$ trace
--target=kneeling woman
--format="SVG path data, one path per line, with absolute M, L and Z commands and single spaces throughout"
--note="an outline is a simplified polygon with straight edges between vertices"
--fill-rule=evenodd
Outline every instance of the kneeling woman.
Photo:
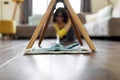
M 55 12 L 53 17 L 54 27 L 56 31 L 56 34 L 59 35 L 60 39 L 60 43 L 64 45 L 66 45 L 70 43 L 73 43 L 74 41 L 74 32 L 71 26 L 71 22 L 65 9 L 66 8 L 58 8 Z

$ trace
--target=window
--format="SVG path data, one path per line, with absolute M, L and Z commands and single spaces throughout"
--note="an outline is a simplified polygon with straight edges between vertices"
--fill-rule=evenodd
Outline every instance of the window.
M 33 12 L 31 13 L 36 14 L 44 14 L 51 0 L 33 0 Z M 80 8 L 81 0 L 69 0 L 72 6 L 76 13 L 80 13 Z M 63 7 L 63 4 L 62 3 L 58 3 L 57 5 L 57 9 L 59 7 Z

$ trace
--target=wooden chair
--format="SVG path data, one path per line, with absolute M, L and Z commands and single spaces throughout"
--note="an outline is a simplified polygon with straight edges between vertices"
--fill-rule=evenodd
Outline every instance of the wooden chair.
M 0 20 L 0 33 L 4 34 L 3 35 L 4 38 L 4 35 L 9 35 L 7 37 L 11 38 L 10 37 L 11 34 L 15 34 L 16 32 L 16 25 L 15 18 L 16 14 L 17 6 L 25 0 L 11 0 L 14 1 L 16 3 L 14 9 L 13 15 L 11 20 Z
M 85 39 L 88 45 L 92 51 L 95 51 L 96 50 L 87 32 L 83 26 L 79 18 L 76 13 L 75 13 L 68 0 L 51 0 L 50 4 L 49 4 L 48 8 L 45 13 L 40 23 L 35 30 L 30 40 L 29 44 L 28 44 L 26 49 L 32 48 L 32 47 L 35 42 L 35 41 L 39 35 L 40 33 L 40 37 L 39 44 L 40 46 L 42 39 L 43 41 L 44 35 L 45 33 L 47 28 L 50 21 L 51 16 L 53 13 L 57 3 L 59 2 L 63 2 L 64 5 L 70 17 L 71 21 L 73 24 L 74 29 L 78 39 L 79 42 L 82 46 L 82 42 L 79 33 L 80 35 L 79 31 L 80 31 L 82 35 Z

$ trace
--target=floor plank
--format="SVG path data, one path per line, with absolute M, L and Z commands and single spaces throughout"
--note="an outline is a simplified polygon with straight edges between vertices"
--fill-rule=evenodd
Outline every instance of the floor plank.
M 93 40 L 94 43 L 97 49 L 96 53 L 89 54 L 85 55 L 81 54 L 67 55 L 45 55 L 23 56 L 26 45 L 28 42 L 29 41 L 24 41 L 20 40 L 22 41 L 11 41 L 14 42 L 10 44 L 9 42 L 3 42 L 4 44 L 0 40 L 0 44 L 4 45 L 8 45 L 12 45 L 9 49 L 6 50 L 1 52 L 0 54 L 0 80 L 120 80 L 120 42 L 108 41 L 97 40 Z M 50 46 L 50 45 L 54 44 L 54 40 L 45 40 L 44 42 L 43 40 L 42 46 L 46 47 L 46 45 Z M 17 45 L 13 45 L 11 44 L 15 44 Z M 85 46 L 87 46 L 86 43 Z

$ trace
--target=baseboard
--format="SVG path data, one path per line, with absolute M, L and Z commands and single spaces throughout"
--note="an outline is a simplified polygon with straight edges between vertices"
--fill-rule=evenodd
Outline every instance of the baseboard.
M 116 41 L 120 41 L 120 36 L 90 36 L 91 39 L 95 39 L 104 40 L 111 40 Z

